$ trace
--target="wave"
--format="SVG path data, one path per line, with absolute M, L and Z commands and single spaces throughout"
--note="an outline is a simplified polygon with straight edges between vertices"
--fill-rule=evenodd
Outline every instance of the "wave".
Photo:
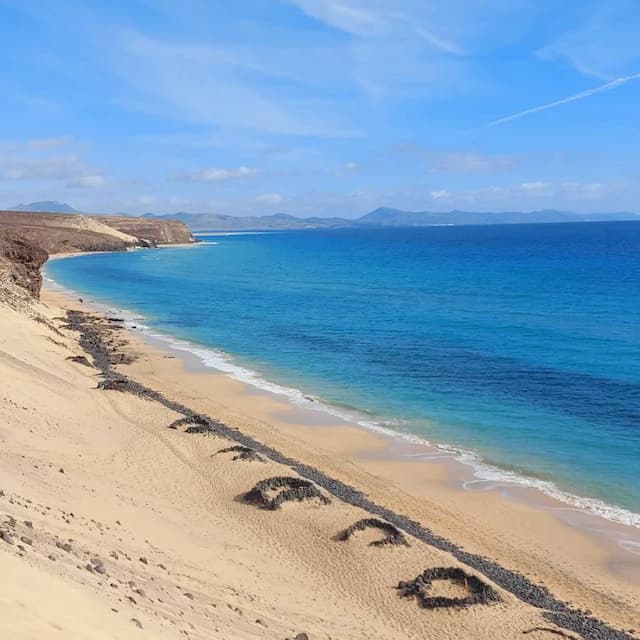
M 640 514 L 595 498 L 583 497 L 561 489 L 554 482 L 525 475 L 487 463 L 476 452 L 446 443 L 436 443 L 407 430 L 407 422 L 400 420 L 385 420 L 356 409 L 338 406 L 294 387 L 290 387 L 269 381 L 257 372 L 237 364 L 231 355 L 211 347 L 204 346 L 160 332 L 145 324 L 143 316 L 129 310 L 98 302 L 91 301 L 91 305 L 102 311 L 115 312 L 124 319 L 128 328 L 135 328 L 150 338 L 161 342 L 170 349 L 187 353 L 197 357 L 205 367 L 217 370 L 236 380 L 253 387 L 285 398 L 294 405 L 306 409 L 321 411 L 339 419 L 368 429 L 384 436 L 430 449 L 422 453 L 406 454 L 406 457 L 433 460 L 447 458 L 455 460 L 472 469 L 473 478 L 462 483 L 463 490 L 474 490 L 474 485 L 483 485 L 486 490 L 505 485 L 536 489 L 556 500 L 585 512 L 599 516 L 609 521 L 640 529 Z M 57 283 L 45 270 L 44 280 L 57 289 L 76 295 L 82 295 Z M 634 553 L 638 553 L 635 541 L 624 546 L 634 545 Z
M 453 459 L 470 467 L 473 471 L 474 478 L 463 483 L 463 488 L 469 491 L 473 484 L 484 483 L 505 484 L 535 489 L 561 502 L 620 524 L 640 528 L 640 515 L 616 505 L 612 505 L 595 498 L 582 497 L 560 489 L 554 482 L 535 478 L 497 467 L 486 462 L 475 452 L 445 443 L 435 443 L 425 438 L 405 430 L 407 423 L 401 420 L 383 420 L 354 409 L 336 406 L 319 397 L 308 394 L 299 389 L 278 384 L 265 379 L 257 372 L 236 364 L 231 356 L 221 351 L 169 336 L 138 324 L 137 328 L 153 338 L 163 342 L 172 349 L 189 353 L 198 357 L 204 366 L 220 371 L 241 382 L 276 395 L 283 396 L 294 405 L 307 409 L 321 411 L 338 418 L 392 438 L 400 439 L 415 445 L 428 447 L 432 451 L 408 455 L 432 460 L 446 458 Z

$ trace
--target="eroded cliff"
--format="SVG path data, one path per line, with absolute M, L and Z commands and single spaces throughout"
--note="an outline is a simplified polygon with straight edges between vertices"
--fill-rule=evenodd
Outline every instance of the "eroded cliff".
M 66 214 L 31 212 L 0 211 L 0 301 L 9 302 L 14 306 L 31 298 L 38 298 L 42 281 L 40 269 L 50 254 L 86 251 L 122 251 L 136 247 L 151 247 L 163 244 L 179 244 L 196 242 L 186 224 L 173 220 L 160 220 L 111 216 L 93 217 L 80 214 Z

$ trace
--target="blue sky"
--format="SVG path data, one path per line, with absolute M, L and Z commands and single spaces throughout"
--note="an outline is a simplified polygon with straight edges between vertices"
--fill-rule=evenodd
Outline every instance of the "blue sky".
M 235 215 L 286 212 L 302 215 L 342 215 L 354 218 L 380 205 L 419 210 L 526 210 L 553 208 L 593 211 L 640 209 L 640 1 L 636 0 L 241 0 L 0 0 L 2 102 L 0 108 L 0 206 L 45 199 L 63 200 L 86 211 L 119 212 L 210 211 Z

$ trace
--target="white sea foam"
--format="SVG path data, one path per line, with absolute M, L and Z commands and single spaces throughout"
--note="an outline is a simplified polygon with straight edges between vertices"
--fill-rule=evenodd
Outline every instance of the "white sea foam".
M 452 445 L 432 442 L 418 435 L 399 430 L 405 423 L 399 420 L 379 420 L 357 411 L 331 405 L 320 398 L 309 395 L 296 388 L 283 386 L 269 381 L 256 372 L 236 364 L 230 356 L 220 351 L 181 340 L 148 330 L 148 334 L 167 343 L 171 348 L 190 353 L 198 357 L 204 365 L 225 373 L 235 379 L 259 389 L 284 397 L 297 406 L 324 412 L 389 437 L 398 438 L 413 444 L 435 448 L 442 453 L 438 456 L 431 453 L 409 455 L 429 459 L 450 457 L 472 468 L 475 478 L 464 483 L 464 488 L 469 489 L 474 484 L 484 483 L 494 486 L 517 486 L 534 488 L 559 501 L 614 522 L 640 528 L 640 515 L 618 506 L 608 504 L 598 499 L 581 497 L 561 489 L 553 482 L 526 476 L 488 464 L 475 453 Z
M 640 542 L 629 540 L 624 539 L 619 541 L 619 546 L 626 551 L 635 555 L 640 555 Z
M 470 467 L 473 471 L 473 479 L 463 482 L 463 489 L 470 490 L 477 485 L 486 484 L 487 489 L 516 486 L 534 488 L 559 501 L 588 513 L 596 515 L 613 522 L 640 528 L 640 514 L 595 498 L 582 497 L 560 489 L 555 483 L 523 475 L 488 464 L 477 453 L 448 444 L 431 442 L 426 438 L 401 430 L 406 423 L 399 420 L 380 420 L 361 412 L 333 405 L 293 387 L 289 387 L 271 382 L 256 372 L 235 363 L 232 357 L 221 351 L 170 336 L 152 329 L 143 323 L 144 317 L 130 311 L 99 303 L 91 303 L 98 308 L 115 313 L 124 318 L 127 326 L 135 325 L 137 329 L 152 338 L 162 342 L 172 349 L 192 354 L 198 358 L 204 366 L 220 371 L 237 380 L 258 389 L 284 397 L 295 406 L 323 412 L 392 438 L 399 438 L 406 442 L 432 448 L 432 453 L 415 454 L 427 460 L 447 456 Z M 56 288 L 79 295 L 59 285 L 45 270 L 44 279 Z M 639 553 L 638 544 L 629 540 L 623 547 L 630 552 Z M 439 456 L 433 454 L 433 448 L 440 452 Z

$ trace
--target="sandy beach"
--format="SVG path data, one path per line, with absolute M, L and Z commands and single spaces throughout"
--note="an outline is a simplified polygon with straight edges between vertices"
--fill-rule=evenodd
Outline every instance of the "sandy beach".
M 608 537 L 571 525 L 550 499 L 542 510 L 539 496 L 505 496 L 499 491 L 461 491 L 459 475 L 469 472 L 449 460 L 426 462 L 400 456 L 388 439 L 316 412 L 307 412 L 219 373 L 206 372 L 115 322 L 94 315 L 90 308 L 59 293 L 46 290 L 31 314 L 0 306 L 0 372 L 2 384 L 0 491 L 0 568 L 5 579 L 0 593 L 1 635 L 14 638 L 127 638 L 131 637 L 248 638 L 391 638 L 632 638 L 640 627 L 640 570 Z M 265 509 L 244 499 L 257 482 L 274 477 L 302 479 L 304 500 L 285 501 L 279 509 Z M 371 517 L 395 524 L 388 531 L 368 528 L 342 541 L 340 534 L 352 524 Z M 435 570 L 433 583 L 396 588 L 427 571 Z M 370 545 L 390 532 L 404 538 L 407 544 Z M 468 604 L 430 608 L 440 596 L 445 604 Z M 219 451 L 252 443 L 251 450 Z M 455 578 L 437 579 L 439 569 Z M 87 348 L 97 334 L 103 343 Z

